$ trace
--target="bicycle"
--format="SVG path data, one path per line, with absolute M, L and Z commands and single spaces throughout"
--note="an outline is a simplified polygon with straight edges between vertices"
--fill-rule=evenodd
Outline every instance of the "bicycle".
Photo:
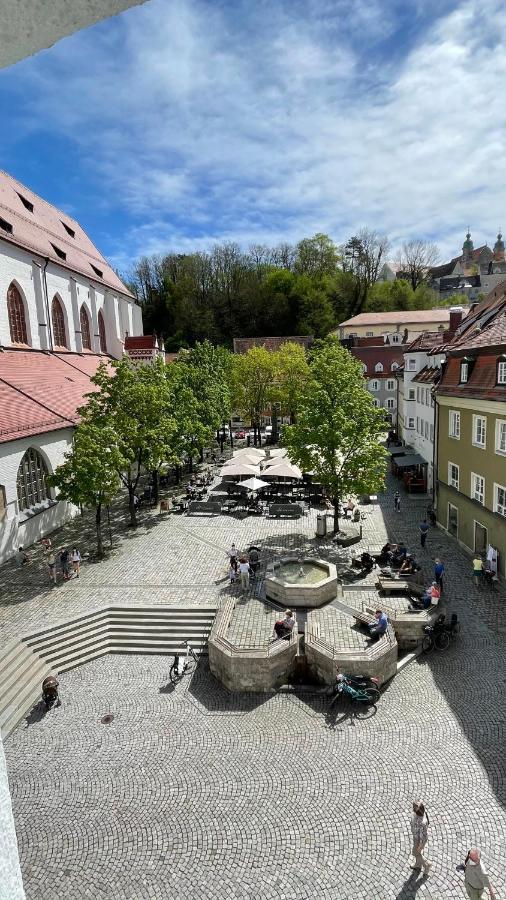
M 368 706 L 375 706 L 380 697 L 380 693 L 377 679 L 362 678 L 359 676 L 347 676 L 339 673 L 333 688 L 333 696 L 329 705 L 330 709 L 344 694 L 350 700 Z
M 441 650 L 446 650 L 449 646 L 451 641 L 457 637 L 460 631 L 460 624 L 455 613 L 453 613 L 449 624 L 445 623 L 445 615 L 441 614 L 434 625 L 427 625 L 424 629 L 425 635 L 422 642 L 422 647 L 423 651 L 428 652 L 434 648 Z
M 198 659 L 189 641 L 184 641 L 183 644 L 186 648 L 186 652 L 183 658 L 177 653 L 175 654 L 174 659 L 169 671 L 169 678 L 172 683 L 178 683 L 186 673 L 191 673 L 198 663 Z

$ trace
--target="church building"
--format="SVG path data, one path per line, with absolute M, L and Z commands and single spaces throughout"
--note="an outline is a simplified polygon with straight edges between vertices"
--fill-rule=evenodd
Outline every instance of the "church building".
M 134 297 L 75 220 L 35 194 L 8 174 L 0 171 L 0 562 L 10 557 L 20 546 L 27 547 L 71 517 L 77 510 L 65 502 L 58 502 L 54 491 L 47 483 L 46 476 L 62 462 L 78 420 L 77 410 L 83 403 L 83 396 L 93 388 L 90 381 L 101 361 L 122 356 L 127 338 L 142 335 L 142 315 Z

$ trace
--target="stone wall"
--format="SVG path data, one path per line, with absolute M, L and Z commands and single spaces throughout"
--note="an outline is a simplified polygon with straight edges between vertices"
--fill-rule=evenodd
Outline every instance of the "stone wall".
M 11 803 L 6 764 L 2 742 L 0 737 L 0 900 L 24 900 L 25 896 L 22 883 L 18 852 L 18 848 Z

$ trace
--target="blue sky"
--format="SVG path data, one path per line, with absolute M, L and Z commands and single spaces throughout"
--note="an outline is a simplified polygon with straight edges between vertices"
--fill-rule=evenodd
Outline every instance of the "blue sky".
M 389 235 L 394 249 L 411 236 L 436 240 L 443 259 L 457 253 L 469 223 L 476 244 L 494 241 L 498 226 L 505 225 L 504 200 L 506 21 L 499 0 L 367 0 L 278 0 L 204 2 L 200 0 L 154 0 L 58 43 L 55 47 L 0 73 L 0 99 L 3 126 L 0 165 L 43 196 L 76 217 L 111 262 L 125 272 L 140 254 L 202 249 L 222 240 L 236 240 L 241 244 L 290 242 L 323 230 L 340 243 L 364 225 Z

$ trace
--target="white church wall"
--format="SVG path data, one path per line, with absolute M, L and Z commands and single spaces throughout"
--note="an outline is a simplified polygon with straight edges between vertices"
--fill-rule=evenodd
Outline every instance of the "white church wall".
M 23 888 L 18 852 L 18 847 L 10 796 L 6 763 L 2 742 L 0 737 L 0 900 L 24 900 L 25 896 Z

